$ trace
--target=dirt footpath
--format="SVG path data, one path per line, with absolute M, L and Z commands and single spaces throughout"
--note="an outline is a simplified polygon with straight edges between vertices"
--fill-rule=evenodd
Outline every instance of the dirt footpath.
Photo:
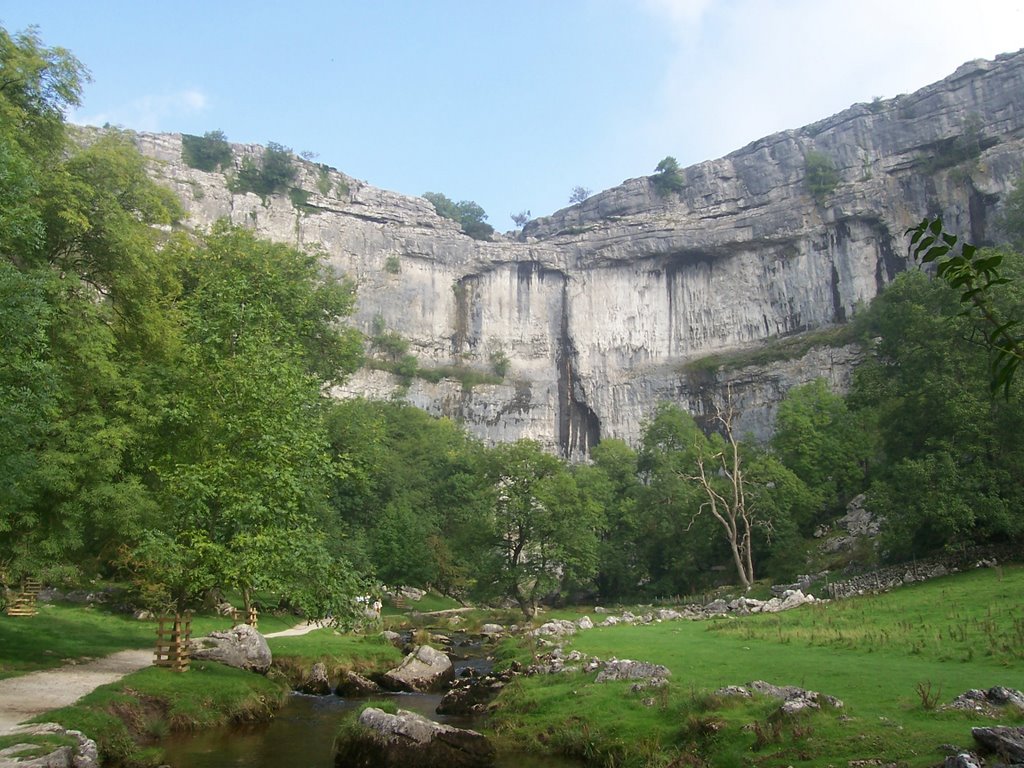
M 124 676 L 152 664 L 154 651 L 148 649 L 122 651 L 100 659 L 50 670 L 31 673 L 26 675 L 0 680 L 0 735 L 9 733 L 16 724 L 50 710 L 70 705 L 99 686 L 117 681 Z
M 0 735 L 10 733 L 13 727 L 23 721 L 60 707 L 69 706 L 101 685 L 112 683 L 131 673 L 151 665 L 154 657 L 153 649 L 124 650 L 100 659 L 0 680 Z M 304 623 L 290 629 L 264 635 L 269 638 L 302 635 L 321 627 L 317 624 Z

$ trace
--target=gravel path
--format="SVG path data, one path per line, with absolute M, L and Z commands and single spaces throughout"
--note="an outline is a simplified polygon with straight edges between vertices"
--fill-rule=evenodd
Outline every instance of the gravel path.
M 36 672 L 16 677 L 0 680 L 0 735 L 9 734 L 18 723 L 54 709 L 70 705 L 99 686 L 117 681 L 126 675 L 151 665 L 154 656 L 152 648 L 122 651 L 84 663 L 70 664 L 56 669 Z M 319 629 L 320 625 L 307 622 L 287 630 L 266 634 L 267 638 L 298 636 Z

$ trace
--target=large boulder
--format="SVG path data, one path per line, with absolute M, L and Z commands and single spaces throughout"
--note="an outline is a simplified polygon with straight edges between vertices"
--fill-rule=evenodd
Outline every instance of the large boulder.
M 977 743 L 987 752 L 993 753 L 1010 765 L 1024 764 L 1024 727 L 1014 727 L 1000 726 L 998 727 L 980 727 L 972 728 L 972 734 Z
M 346 698 L 363 698 L 379 694 L 384 691 L 378 684 L 367 678 L 353 671 L 342 672 L 341 678 L 335 691 L 336 695 Z
M 327 671 L 326 665 L 322 662 L 316 662 L 312 667 L 305 679 L 296 689 L 298 692 L 310 695 L 323 696 L 331 694 L 332 690 Z
M 476 732 L 437 723 L 413 712 L 402 710 L 393 715 L 376 708 L 369 707 L 358 716 L 358 727 L 338 738 L 334 764 L 339 768 L 433 768 L 438 765 L 447 768 L 488 768 L 494 764 L 495 750 L 485 736 Z
M 382 685 L 391 690 L 413 692 L 424 692 L 440 689 L 454 677 L 454 667 L 446 654 L 428 645 L 421 645 L 408 655 L 398 667 L 387 672 L 381 678 Z
M 255 629 L 250 626 L 243 624 L 222 632 L 211 632 L 209 636 L 199 638 L 192 641 L 190 647 L 191 658 L 198 660 L 213 661 L 234 667 L 264 674 L 270 669 L 272 662 L 272 655 L 265 638 Z

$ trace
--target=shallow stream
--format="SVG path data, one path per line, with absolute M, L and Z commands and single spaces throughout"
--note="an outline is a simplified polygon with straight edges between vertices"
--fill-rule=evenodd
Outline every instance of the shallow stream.
M 165 753 L 164 762 L 173 768 L 333 768 L 334 737 L 347 712 L 361 705 L 363 699 L 344 699 L 335 695 L 319 696 L 292 694 L 273 720 L 267 723 L 229 727 L 170 737 L 163 742 Z M 472 718 L 437 715 L 434 711 L 443 694 L 381 694 L 374 699 L 393 699 L 400 708 L 411 710 L 437 721 L 459 727 L 473 728 Z M 502 768 L 578 768 L 579 764 L 568 760 L 552 759 L 520 754 L 499 755 L 496 765 Z M 466 666 L 482 667 L 479 658 L 455 662 L 456 676 Z

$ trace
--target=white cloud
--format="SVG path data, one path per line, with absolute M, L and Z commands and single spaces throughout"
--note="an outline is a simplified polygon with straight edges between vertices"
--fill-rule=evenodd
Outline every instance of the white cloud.
M 648 11 L 661 19 L 670 32 L 675 48 L 661 75 L 656 104 L 639 140 L 652 148 L 653 159 L 671 152 L 687 163 L 718 157 L 770 132 L 797 127 L 832 114 L 854 103 L 916 90 L 949 74 L 962 62 L 1020 48 L 1024 8 L 1018 0 L 991 0 L 966 13 L 961 0 L 931 0 L 927 3 L 862 0 L 855 4 L 838 0 L 644 0 Z
M 665 18 L 677 32 L 698 26 L 702 16 L 715 0 L 643 0 L 651 13 Z
M 144 95 L 127 103 L 115 106 L 97 113 L 86 114 L 79 111 L 73 114 L 72 120 L 77 123 L 95 125 L 111 124 L 142 131 L 152 131 L 171 130 L 166 121 L 174 118 L 201 113 L 207 109 L 209 101 L 206 95 L 199 89 L 187 89 L 170 93 Z

